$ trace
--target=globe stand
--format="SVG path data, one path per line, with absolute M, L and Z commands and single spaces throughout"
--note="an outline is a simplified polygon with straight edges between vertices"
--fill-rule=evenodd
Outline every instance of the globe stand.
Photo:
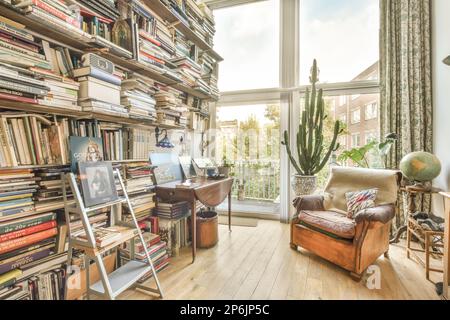
M 424 182 L 414 181 L 414 184 L 412 185 L 407 186 L 406 189 L 409 190 L 419 192 L 429 193 L 429 192 L 433 191 L 432 183 L 428 181 L 426 182 Z

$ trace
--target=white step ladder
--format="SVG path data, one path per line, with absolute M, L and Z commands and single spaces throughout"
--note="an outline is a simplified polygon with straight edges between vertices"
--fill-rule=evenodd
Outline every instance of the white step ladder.
M 67 193 L 65 187 L 63 187 L 63 195 L 65 203 L 65 215 L 68 226 L 68 235 L 69 239 L 68 254 L 67 274 L 70 275 L 71 269 L 73 249 L 81 249 L 85 254 L 87 298 L 88 300 L 91 294 L 95 294 L 105 299 L 114 300 L 120 294 L 127 289 L 133 286 L 142 290 L 147 293 L 157 293 L 161 299 L 163 296 L 162 290 L 151 258 L 137 221 L 124 184 L 118 168 L 114 172 L 120 183 L 124 196 L 115 201 L 92 207 L 85 207 L 74 173 L 63 174 L 61 178 L 63 182 L 69 182 L 75 201 L 75 205 L 68 205 Z M 99 209 L 111 207 L 111 213 L 110 224 L 130 228 L 130 232 L 127 232 L 121 239 L 114 243 L 103 248 L 97 247 L 93 231 L 89 221 L 88 213 Z M 126 241 L 130 241 L 130 261 L 117 269 L 108 275 L 101 255 L 106 252 L 117 248 Z M 78 214 L 81 219 L 87 240 L 85 241 L 72 236 L 70 228 L 70 213 Z M 147 258 L 145 262 L 135 260 L 135 237 L 138 236 L 143 247 Z M 97 265 L 101 280 L 90 286 L 89 266 L 93 259 Z M 136 282 L 149 272 L 152 272 L 153 278 L 156 284 L 157 289 L 142 285 Z M 129 223 L 121 220 L 121 204 L 127 203 L 133 222 Z

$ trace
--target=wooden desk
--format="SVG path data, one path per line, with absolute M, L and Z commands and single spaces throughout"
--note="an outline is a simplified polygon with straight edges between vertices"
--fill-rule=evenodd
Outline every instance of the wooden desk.
M 449 277 L 450 259 L 450 242 L 449 244 L 450 238 L 450 193 L 446 192 L 439 193 L 444 197 L 445 201 L 445 224 L 444 247 L 444 266 L 443 293 L 442 298 L 449 301 L 449 292 L 448 288 L 450 279 Z
M 234 180 L 233 178 L 227 178 L 219 180 L 212 180 L 203 178 L 192 179 L 192 187 L 186 188 L 177 188 L 176 186 L 182 182 L 179 181 L 171 182 L 159 185 L 156 188 L 156 197 L 164 201 L 169 200 L 182 201 L 186 201 L 190 203 L 192 215 L 191 214 L 192 248 L 192 254 L 193 262 L 195 261 L 196 253 L 196 204 L 197 200 L 207 207 L 216 207 L 224 201 L 227 196 L 228 198 L 228 217 L 229 231 L 231 231 L 231 191 Z

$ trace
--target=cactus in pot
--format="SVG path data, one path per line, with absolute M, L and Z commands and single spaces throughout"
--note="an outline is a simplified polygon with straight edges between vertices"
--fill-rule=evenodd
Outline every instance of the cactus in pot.
M 297 196 L 311 194 L 316 190 L 317 179 L 316 175 L 324 168 L 333 152 L 335 152 L 340 146 L 337 139 L 342 130 L 339 120 L 335 122 L 331 143 L 327 146 L 324 146 L 324 137 L 323 132 L 324 122 L 328 116 L 325 113 L 325 105 L 322 89 L 317 90 L 316 85 L 318 81 L 318 73 L 317 60 L 314 61 L 310 76 L 311 88 L 306 90 L 305 97 L 305 106 L 302 112 L 298 131 L 296 137 L 297 156 L 298 160 L 296 160 L 290 146 L 290 138 L 287 131 L 284 132 L 284 141 L 281 142 L 285 147 L 290 160 L 297 173 L 292 179 L 292 186 Z

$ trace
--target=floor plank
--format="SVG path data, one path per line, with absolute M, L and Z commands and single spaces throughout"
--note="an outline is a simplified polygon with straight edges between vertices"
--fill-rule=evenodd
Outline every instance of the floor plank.
M 355 282 L 349 277 L 348 272 L 302 249 L 298 251 L 292 250 L 289 245 L 289 226 L 275 221 L 260 220 L 257 227 L 233 227 L 233 231 L 229 233 L 226 226 L 219 225 L 219 244 L 211 249 L 198 251 L 196 262 L 191 264 L 190 248 L 182 249 L 180 256 L 171 259 L 171 265 L 160 273 L 159 277 L 165 293 L 165 299 L 322 299 L 326 300 L 353 299 L 368 299 L 372 300 L 383 299 L 395 300 L 400 299 L 439 299 L 434 290 L 434 284 L 426 280 L 424 270 L 418 263 L 407 259 L 403 245 L 391 246 L 389 259 L 381 257 L 375 263 L 381 274 L 381 289 L 371 290 L 366 287 L 368 274 L 361 282 Z M 118 299 L 152 299 L 153 297 L 131 289 L 122 294 Z M 432 280 L 438 281 L 440 274 L 432 274 Z

